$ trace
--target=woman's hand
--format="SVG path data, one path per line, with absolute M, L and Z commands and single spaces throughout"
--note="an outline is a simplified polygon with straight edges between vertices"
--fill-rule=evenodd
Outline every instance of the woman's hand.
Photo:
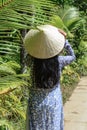
M 66 32 L 62 31 L 64 30 L 58 29 L 59 32 L 64 35 L 65 39 L 66 38 L 66 34 L 67 36 Z

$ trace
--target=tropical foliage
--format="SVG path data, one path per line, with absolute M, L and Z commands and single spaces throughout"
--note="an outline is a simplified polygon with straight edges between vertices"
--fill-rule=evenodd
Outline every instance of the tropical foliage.
M 33 28 L 37 25 L 43 24 L 49 22 L 52 15 L 55 14 L 55 10 L 56 6 L 55 3 L 49 0 L 48 1 L 44 0 L 39 1 L 37 0 L 32 0 L 34 1 L 28 0 L 3 0 L 1 1 L 0 20 L 0 129 L 5 130 L 15 130 L 13 129 L 20 130 L 25 129 L 26 110 L 28 94 L 28 89 L 31 85 L 29 73 L 29 69 L 25 70 L 26 66 L 25 60 L 26 58 L 26 54 L 23 47 L 23 37 L 27 31 L 28 30 L 33 27 Z M 23 74 L 20 73 L 24 72 L 23 73 Z
M 53 16 L 51 24 L 52 24 L 60 28 L 61 28 L 66 31 L 68 35 L 67 36 L 67 37 L 74 48 L 76 56 L 77 62 L 77 66 L 78 66 L 76 71 L 82 75 L 83 75 L 87 74 L 87 70 L 86 72 L 87 68 L 86 64 L 87 58 L 86 60 L 87 52 L 87 27 L 86 22 L 87 24 L 87 20 L 84 14 L 83 19 L 82 18 L 82 11 L 80 14 L 80 11 L 75 7 L 64 6 L 66 7 L 63 10 L 62 7 L 59 11 L 58 9 L 58 16 L 56 15 L 57 16 Z M 80 69 L 83 68 L 82 70 Z
M 87 24 L 86 26 L 87 20 L 87 16 L 86 18 L 87 10 L 87 4 L 86 0 L 82 2 L 77 0 L 66 0 L 68 1 L 60 0 L 0 0 L 0 130 L 24 130 L 25 128 L 26 112 L 27 101 L 29 94 L 29 87 L 31 87 L 31 84 L 30 69 L 27 65 L 27 61 L 31 61 L 26 58 L 29 58 L 25 51 L 23 47 L 23 38 L 28 30 L 31 28 L 35 28 L 37 25 L 46 24 L 50 23 L 66 31 L 67 33 L 67 37 L 72 45 L 75 51 L 76 57 L 77 60 L 69 66 L 67 67 L 63 70 L 63 74 L 61 78 L 63 97 L 64 103 L 73 91 L 71 90 L 75 88 L 73 87 L 69 87 L 71 86 L 78 81 L 81 75 L 87 75 Z M 85 4 L 85 9 L 84 7 Z

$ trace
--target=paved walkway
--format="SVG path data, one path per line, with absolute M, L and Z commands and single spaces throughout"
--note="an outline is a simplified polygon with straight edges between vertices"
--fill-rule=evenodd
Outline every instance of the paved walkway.
M 82 77 L 79 83 L 73 93 L 69 100 L 69 102 L 68 100 L 64 106 L 64 110 L 65 122 L 65 129 L 63 130 L 87 130 L 87 77 Z

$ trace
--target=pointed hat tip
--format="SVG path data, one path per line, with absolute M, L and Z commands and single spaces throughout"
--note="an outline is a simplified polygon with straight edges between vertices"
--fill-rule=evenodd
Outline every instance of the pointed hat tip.
M 39 31 L 43 32 L 43 29 L 41 27 L 37 26 L 36 29 Z

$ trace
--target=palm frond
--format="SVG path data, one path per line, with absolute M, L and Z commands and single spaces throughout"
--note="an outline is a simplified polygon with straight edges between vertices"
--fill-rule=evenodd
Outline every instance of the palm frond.
M 20 50 L 20 38 L 18 34 L 17 30 L 0 30 L 0 54 L 7 54 L 14 55 L 18 55 Z
M 21 66 L 17 63 L 12 61 L 7 61 L 9 62 L 4 62 L 0 64 L 0 95 L 3 94 L 13 91 L 14 89 L 21 86 L 25 86 L 29 84 L 28 83 L 26 80 L 23 80 L 28 78 L 29 80 L 29 74 L 17 74 L 20 70 Z M 1 60 L 2 62 L 2 57 Z
M 24 112 L 21 102 L 20 104 L 16 104 L 16 105 L 12 103 L 14 102 L 9 102 L 7 99 L 5 102 L 5 105 L 7 105 L 11 112 L 17 115 L 17 114 L 23 118 L 25 120 L 26 119 L 25 110 Z M 11 99 L 12 101 L 12 98 Z M 8 111 L 9 111 L 9 110 L 8 109 Z
M 6 120 L 2 119 L 0 121 L 0 130 L 13 130 L 13 129 L 12 125 Z
M 66 31 L 69 37 L 73 38 L 73 36 L 71 32 L 73 29 L 80 25 L 80 27 L 82 23 L 82 25 L 86 25 L 84 23 L 84 20 L 81 19 L 80 14 L 80 13 L 77 8 L 73 7 L 67 7 L 63 9 L 62 8 L 58 10 L 58 15 L 56 15 L 53 17 L 52 18 L 52 22 L 51 23 L 56 26 Z M 84 26 L 83 27 L 84 29 Z
M 77 23 L 80 18 L 79 14 L 80 16 L 78 9 L 74 7 L 70 7 L 72 8 L 66 8 L 64 9 L 61 17 L 67 27 L 70 27 L 68 26 L 75 22 L 77 21 Z
M 0 95 L 4 94 L 11 91 L 12 90 L 21 86 L 25 86 L 23 85 L 27 86 L 28 85 L 27 81 L 26 81 L 22 78 L 26 77 L 30 77 L 29 76 L 28 74 L 24 75 L 23 77 L 23 74 L 21 79 L 21 74 L 18 78 L 18 75 L 11 75 L 5 76 L 0 78 Z
M 11 61 L 8 62 L 0 64 L 0 75 L 2 76 L 10 74 L 13 75 L 11 74 L 16 74 L 16 72 L 18 69 L 19 71 L 21 67 L 20 66 L 18 63 Z M 15 70 L 16 70 L 16 71 L 15 72 Z
M 10 29 L 16 28 L 18 29 L 22 28 L 23 29 L 28 28 L 28 30 L 31 26 L 35 25 L 34 26 L 39 24 L 43 24 L 48 22 L 50 21 L 50 17 L 48 16 L 51 16 L 56 13 L 55 11 L 55 3 L 50 0 L 40 0 L 42 1 L 35 0 L 31 1 L 33 0 L 24 0 L 20 1 L 22 0 L 17 1 L 15 0 L 5 7 L 0 11 L 0 28 L 3 29 L 7 28 Z M 54 8 L 52 8 L 53 6 Z
M 0 8 L 4 8 L 3 7 L 8 5 L 9 3 L 13 1 L 14 0 L 1 0 L 0 3 Z
M 4 6 L 1 8 L 0 13 L 0 54 L 13 55 L 19 55 L 20 51 L 20 45 L 21 41 L 18 31 L 19 33 L 18 28 L 19 30 L 24 29 L 29 29 L 41 24 L 45 24 L 50 22 L 50 19 L 53 14 L 56 14 L 56 10 L 57 8 L 55 3 L 57 2 L 53 2 L 50 0 L 18 0 L 10 0 L 10 2 L 8 1 L 9 3 Z

